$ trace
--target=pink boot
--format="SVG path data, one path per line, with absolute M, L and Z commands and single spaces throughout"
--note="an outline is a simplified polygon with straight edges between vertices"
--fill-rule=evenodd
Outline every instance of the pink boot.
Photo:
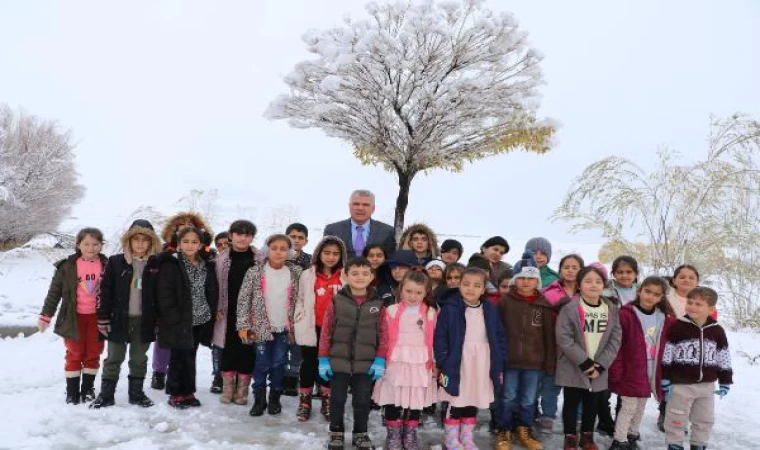
M 461 444 L 465 450 L 478 450 L 478 448 L 474 442 L 474 438 L 473 434 L 476 423 L 476 417 L 469 417 L 461 419 L 459 429 L 459 439 Z
M 460 419 L 444 419 L 444 426 L 445 438 L 444 445 L 447 450 L 465 450 L 460 441 Z
M 402 439 L 402 422 L 399 420 L 386 420 L 385 423 L 387 430 L 386 448 L 389 450 L 404 450 Z

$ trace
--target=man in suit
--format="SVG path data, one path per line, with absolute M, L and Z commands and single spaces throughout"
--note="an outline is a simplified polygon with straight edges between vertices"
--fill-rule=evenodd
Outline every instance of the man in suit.
M 348 256 L 350 258 L 361 255 L 365 247 L 372 244 L 381 244 L 389 258 L 396 250 L 395 232 L 393 227 L 382 222 L 370 219 L 375 210 L 375 195 L 368 190 L 356 190 L 351 195 L 349 203 L 350 219 L 337 222 L 327 225 L 324 229 L 324 235 L 331 235 L 339 237 L 346 243 Z

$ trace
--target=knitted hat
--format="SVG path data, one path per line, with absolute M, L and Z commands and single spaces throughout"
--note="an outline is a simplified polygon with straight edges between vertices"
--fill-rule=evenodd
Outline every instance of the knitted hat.
M 463 252 L 463 248 L 462 244 L 458 241 L 453 239 L 447 239 L 442 242 L 441 248 L 441 253 L 446 253 L 452 250 L 457 250 L 461 259 Z
M 509 244 L 503 237 L 499 236 L 495 236 L 488 239 L 482 244 L 481 248 L 486 248 L 498 245 L 505 247 L 505 254 L 509 252 L 510 248 Z
M 524 267 L 532 267 L 537 268 L 537 264 L 533 258 L 532 252 L 528 251 L 525 251 L 522 256 L 522 259 L 516 263 L 513 267 L 513 274 L 519 274 Z
M 491 267 L 490 263 L 486 257 L 479 253 L 475 253 L 470 257 L 468 261 L 467 268 L 478 268 L 486 271 L 490 274 Z
M 597 261 L 598 262 L 593 262 L 588 265 L 591 267 L 593 267 L 597 269 L 602 272 L 603 276 L 603 282 L 606 284 L 609 278 L 608 273 L 606 266 L 602 263 Z
M 438 267 L 442 270 L 445 270 L 446 266 L 446 265 L 443 261 L 436 259 L 434 259 L 427 263 L 425 267 L 426 270 L 428 270 L 432 267 Z
M 141 219 L 137 219 L 130 225 L 129 229 L 135 228 L 137 227 L 146 228 L 154 232 L 154 228 L 151 223 L 147 220 Z
M 550 242 L 545 238 L 541 237 L 536 237 L 531 239 L 526 243 L 525 248 L 526 251 L 529 250 L 534 253 L 538 251 L 542 252 L 547 256 L 547 260 L 551 262 L 552 250 L 552 246 Z
M 524 266 L 520 272 L 515 274 L 510 281 L 510 285 L 514 285 L 516 279 L 521 278 L 532 278 L 537 280 L 537 289 L 540 291 L 542 288 L 541 277 L 540 270 L 533 266 Z

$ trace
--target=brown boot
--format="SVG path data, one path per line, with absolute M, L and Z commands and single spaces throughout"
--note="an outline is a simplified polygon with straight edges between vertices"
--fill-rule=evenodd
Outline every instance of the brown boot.
M 598 450 L 598 446 L 594 443 L 594 432 L 582 432 L 579 445 L 582 450 Z
M 496 450 L 512 450 L 512 433 L 509 431 L 498 431 L 496 436 L 496 440 L 494 448 Z
M 331 420 L 330 419 L 330 389 L 323 387 L 322 390 L 322 395 L 320 412 L 327 421 Z
M 238 374 L 237 380 L 237 384 L 234 395 L 233 402 L 238 405 L 246 405 L 248 402 L 249 384 L 250 386 L 251 377 L 250 375 Z
M 311 414 L 312 406 L 312 388 L 300 388 L 299 397 L 299 405 L 297 411 L 297 420 L 300 422 L 304 422 L 309 420 Z
M 222 375 L 222 394 L 220 398 L 220 402 L 224 404 L 228 404 L 232 402 L 236 386 L 236 374 L 233 373 L 233 375 Z
M 518 426 L 515 435 L 516 433 L 517 442 L 522 446 L 529 450 L 542 450 L 543 448 L 542 443 L 537 439 L 533 435 L 531 429 L 525 426 Z

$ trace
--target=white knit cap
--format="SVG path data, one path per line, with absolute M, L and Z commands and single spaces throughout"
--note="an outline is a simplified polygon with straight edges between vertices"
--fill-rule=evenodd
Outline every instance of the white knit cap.
M 432 267 L 436 266 L 440 268 L 441 270 L 445 270 L 446 266 L 446 265 L 443 261 L 438 259 L 434 259 L 429 262 L 425 267 L 426 271 Z
M 538 268 L 530 266 L 524 266 L 519 273 L 515 274 L 511 280 L 510 285 L 514 285 L 515 280 L 518 278 L 535 278 L 538 282 L 537 288 L 539 291 L 542 289 L 542 285 L 540 271 Z

